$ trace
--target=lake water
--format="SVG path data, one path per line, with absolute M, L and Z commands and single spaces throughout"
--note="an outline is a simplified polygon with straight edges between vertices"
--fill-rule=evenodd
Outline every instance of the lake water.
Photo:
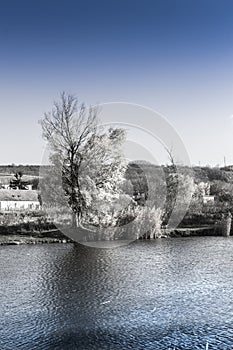
M 190 349 L 204 349 L 207 339 L 209 343 L 209 349 L 233 350 L 233 238 L 211 237 L 160 239 L 153 241 L 141 241 L 115 249 L 97 249 L 69 244 L 6 246 L 0 246 L 0 350 L 30 349 L 34 349 L 122 350 L 133 349 L 137 350 Z

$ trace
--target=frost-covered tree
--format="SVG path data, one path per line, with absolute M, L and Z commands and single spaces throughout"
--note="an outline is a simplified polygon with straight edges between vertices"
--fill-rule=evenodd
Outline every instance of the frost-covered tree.
M 83 223 L 92 221 L 96 225 L 105 227 L 111 225 L 115 226 L 120 211 L 124 205 L 124 193 L 122 189 L 122 184 L 126 181 L 124 176 L 126 168 L 126 162 L 122 154 L 121 147 L 125 139 L 125 131 L 121 129 L 111 129 L 103 131 L 99 134 L 95 135 L 92 141 L 92 146 L 88 150 L 82 165 L 81 170 L 83 175 L 80 182 L 84 199 L 86 204 L 86 209 L 83 218 Z

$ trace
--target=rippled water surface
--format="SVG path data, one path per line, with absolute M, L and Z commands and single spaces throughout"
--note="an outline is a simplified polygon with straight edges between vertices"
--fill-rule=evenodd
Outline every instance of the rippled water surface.
M 62 244 L 27 246 L 0 246 L 0 349 L 26 349 L 31 350 L 36 349 L 121 350 L 134 349 L 138 350 L 153 349 L 204 349 L 207 339 L 209 343 L 209 349 L 233 349 L 233 238 L 202 237 L 198 238 L 181 238 L 139 242 L 115 249 L 98 249 Z

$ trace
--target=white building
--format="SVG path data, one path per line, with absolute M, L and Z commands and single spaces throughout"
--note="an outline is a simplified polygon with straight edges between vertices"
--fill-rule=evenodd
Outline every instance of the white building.
M 215 201 L 215 197 L 212 195 L 204 195 L 203 198 L 203 203 L 206 204 L 212 204 L 213 205 Z
M 33 190 L 14 190 L 0 189 L 0 211 L 22 210 L 38 210 L 41 208 L 40 203 L 38 199 L 38 195 L 37 191 Z

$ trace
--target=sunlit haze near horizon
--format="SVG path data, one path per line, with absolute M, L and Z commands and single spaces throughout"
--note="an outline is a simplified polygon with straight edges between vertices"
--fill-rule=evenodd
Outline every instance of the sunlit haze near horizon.
M 226 0 L 221 1 L 209 0 L 134 0 L 36 1 L 1 1 L 0 22 L 0 41 L 1 45 L 0 86 L 1 97 L 0 112 L 1 124 L 0 151 L 0 164 L 41 164 L 45 144 L 41 136 L 41 128 L 37 121 L 51 108 L 54 100 L 58 99 L 62 91 L 75 94 L 80 101 L 90 105 L 121 101 L 141 105 L 156 111 L 166 118 L 182 139 L 190 158 L 191 164 L 222 166 L 225 158 L 227 164 L 233 164 L 233 2 Z M 143 136 L 139 143 L 144 144 Z

